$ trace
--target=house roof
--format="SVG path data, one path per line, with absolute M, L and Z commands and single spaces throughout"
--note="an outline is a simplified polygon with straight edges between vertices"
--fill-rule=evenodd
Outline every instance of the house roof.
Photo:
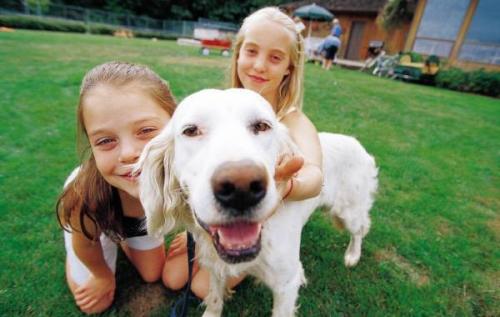
M 367 13 L 371 13 L 376 14 L 381 11 L 385 4 L 386 4 L 387 0 L 318 0 L 314 1 L 308 0 L 310 1 L 296 1 L 281 5 L 283 7 L 289 10 L 294 10 L 301 6 L 310 4 L 315 3 L 329 10 L 334 13 L 347 12 Z M 415 7 L 418 0 L 407 0 L 409 3 L 409 8 L 412 13 Z

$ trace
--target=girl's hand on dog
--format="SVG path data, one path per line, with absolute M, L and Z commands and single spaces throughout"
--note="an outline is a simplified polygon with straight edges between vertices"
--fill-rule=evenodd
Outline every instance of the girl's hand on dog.
M 168 250 L 167 257 L 174 257 L 176 256 L 187 252 L 187 232 L 183 232 L 179 234 L 178 234 L 171 243 L 169 248 Z
M 275 179 L 277 183 L 278 190 L 282 197 L 288 196 L 293 188 L 291 178 L 301 169 L 304 164 L 304 158 L 296 155 L 292 156 L 285 153 L 280 159 L 275 169 Z
M 97 304 L 105 297 L 113 297 L 116 287 L 116 281 L 114 275 L 110 274 L 109 276 L 103 277 L 96 277 L 92 276 L 88 279 L 86 283 L 79 287 L 75 291 L 75 296 L 76 304 L 84 311 L 92 310 L 93 306 Z

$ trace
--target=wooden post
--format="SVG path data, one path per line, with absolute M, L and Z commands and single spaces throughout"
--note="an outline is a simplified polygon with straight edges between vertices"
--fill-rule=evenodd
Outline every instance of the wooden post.
M 418 29 L 427 3 L 427 0 L 419 0 L 415 10 L 414 17 L 413 17 L 411 25 L 404 48 L 405 51 L 412 51 Z
M 464 40 L 477 7 L 479 0 L 471 0 L 463 21 L 460 28 L 452 49 L 449 59 L 450 64 L 454 64 L 457 59 L 459 52 Z

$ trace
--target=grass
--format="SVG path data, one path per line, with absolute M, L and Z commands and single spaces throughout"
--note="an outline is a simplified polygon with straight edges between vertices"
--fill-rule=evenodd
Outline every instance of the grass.
M 325 215 L 316 212 L 303 231 L 301 255 L 309 284 L 300 291 L 298 316 L 446 316 L 500 316 L 500 234 L 500 190 L 499 177 L 500 155 L 500 100 L 393 81 L 337 68 L 328 73 L 313 65 L 307 65 L 306 80 L 305 111 L 319 130 L 356 136 L 375 157 L 380 168 L 380 189 L 372 213 L 373 227 L 365 241 L 362 259 L 357 267 L 347 270 L 343 265 L 343 254 L 349 239 L 348 234 L 333 229 Z M 169 82 L 178 100 L 199 89 L 209 87 L 223 87 L 229 60 L 220 56 L 201 57 L 195 48 L 177 46 L 174 42 L 137 39 L 128 40 L 101 36 L 41 32 L 18 31 L 11 33 L 0 33 L 0 208 L 0 316 L 80 316 L 65 283 L 63 238 L 55 217 L 54 204 L 65 178 L 78 161 L 75 149 L 75 111 L 80 81 L 86 71 L 100 63 L 116 59 L 147 64 Z M 116 301 L 105 316 L 164 316 L 179 294 L 165 290 L 160 283 L 145 285 L 122 255 L 118 263 Z M 265 287 L 247 279 L 237 290 L 235 296 L 226 303 L 224 316 L 270 316 L 272 295 Z M 202 309 L 193 304 L 190 316 L 201 316 Z

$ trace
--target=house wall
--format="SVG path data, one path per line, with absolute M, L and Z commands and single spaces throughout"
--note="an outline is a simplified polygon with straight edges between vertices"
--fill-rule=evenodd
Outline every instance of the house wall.
M 500 65 L 490 64 L 468 61 L 463 61 L 458 58 L 460 49 L 463 45 L 464 39 L 478 4 L 480 0 L 471 0 L 463 20 L 458 34 L 453 44 L 453 47 L 448 57 L 444 59 L 443 67 L 458 67 L 467 70 L 472 70 L 482 68 L 489 70 L 500 71 Z M 427 0 L 419 0 L 416 9 L 405 45 L 405 50 L 410 51 L 413 49 L 417 33 L 420 26 L 427 2 Z
M 342 45 L 337 56 L 340 58 L 346 58 L 346 54 L 350 39 L 353 22 L 361 21 L 365 23 L 359 51 L 360 60 L 365 60 L 368 56 L 369 41 L 378 40 L 384 42 L 384 48 L 388 54 L 394 54 L 403 50 L 410 27 L 411 23 L 406 23 L 397 30 L 387 33 L 382 27 L 377 24 L 375 15 L 338 13 L 334 15 L 339 21 L 343 31 L 341 38 Z M 332 25 L 328 22 L 315 22 L 303 21 L 306 27 L 302 33 L 304 37 L 308 37 L 310 27 L 312 37 L 326 37 L 330 32 Z
M 372 16 L 350 15 L 346 14 L 342 15 L 337 15 L 337 16 L 344 31 L 342 38 L 342 46 L 338 57 L 345 57 L 346 55 L 352 28 L 353 22 L 365 22 L 359 54 L 361 60 L 368 58 L 368 50 L 370 41 L 376 40 L 384 42 L 384 49 L 389 54 L 394 54 L 403 50 L 407 35 L 410 27 L 410 23 L 403 24 L 400 28 L 389 33 L 383 29 L 383 27 L 379 26 L 376 20 L 376 16 Z

